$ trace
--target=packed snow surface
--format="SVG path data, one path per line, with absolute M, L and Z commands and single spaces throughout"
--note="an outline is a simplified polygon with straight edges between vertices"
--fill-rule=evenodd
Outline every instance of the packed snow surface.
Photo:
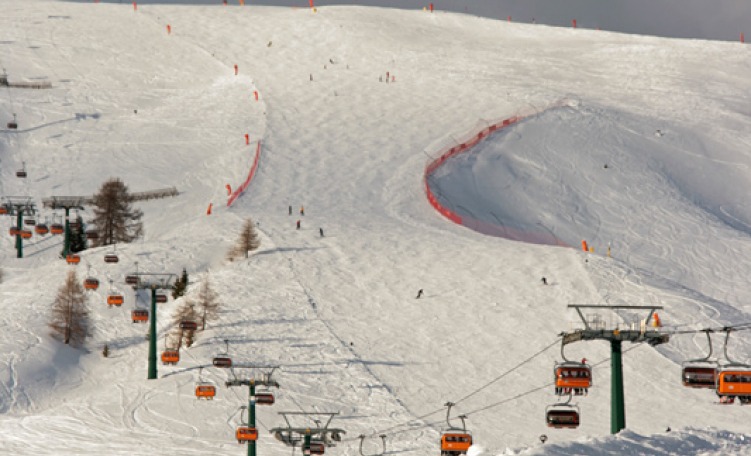
M 116 247 L 120 263 L 102 261 L 112 246 L 86 250 L 78 267 L 60 260 L 61 237 L 32 237 L 17 260 L 13 237 L 0 237 L 0 327 L 0 453 L 18 455 L 237 455 L 247 451 L 233 439 L 248 401 L 248 389 L 224 386 L 229 378 L 259 378 L 268 368 L 211 368 L 211 357 L 228 350 L 234 361 L 254 366 L 276 366 L 276 404 L 257 408 L 259 455 L 287 455 L 291 451 L 267 432 L 285 424 L 278 411 L 338 412 L 331 424 L 347 433 L 327 454 L 360 455 L 360 433 L 365 454 L 378 454 L 385 433 L 387 454 L 438 455 L 438 438 L 446 424 L 444 402 L 453 401 L 452 426 L 463 413 L 475 439 L 471 454 L 751 454 L 747 407 L 718 405 L 714 392 L 681 387 L 681 361 L 707 355 L 703 333 L 675 335 L 663 346 L 624 345 L 627 430 L 610 437 L 609 348 L 605 342 L 582 342 L 565 347 L 568 359 L 587 358 L 594 367 L 594 384 L 587 396 L 574 399 L 583 417 L 578 430 L 554 430 L 545 426 L 545 407 L 558 401 L 551 386 L 553 363 L 561 358 L 558 334 L 580 326 L 569 304 L 656 305 L 667 332 L 751 323 L 748 258 L 751 254 L 751 154 L 751 50 L 740 43 L 676 40 L 503 22 L 459 14 L 345 6 L 311 9 L 228 5 L 147 5 L 0 0 L 0 63 L 11 83 L 51 83 L 51 89 L 0 88 L 0 129 L 16 115 L 18 130 L 0 130 L 0 196 L 31 198 L 48 223 L 61 218 L 42 206 L 43 197 L 93 195 L 107 178 L 120 177 L 134 193 L 176 186 L 177 197 L 135 203 L 144 213 L 145 237 Z M 147 306 L 147 293 L 135 294 L 123 279 L 137 268 L 138 272 L 190 274 L 192 296 L 205 279 L 219 292 L 223 310 L 174 366 L 158 366 L 159 379 L 147 380 L 147 326 L 130 323 L 130 310 Z M 441 166 L 428 181 L 447 207 L 474 218 L 532 233 L 542 229 L 573 248 L 533 244 L 488 236 L 449 222 L 427 203 L 423 183 L 425 164 L 481 127 L 516 114 L 526 117 Z M 104 286 L 88 295 L 93 330 L 83 349 L 68 348 L 51 337 L 47 325 L 51 303 L 71 268 L 82 278 L 95 275 Z M 256 222 L 263 244 L 248 260 L 228 262 L 225 257 L 247 217 Z M 228 208 L 226 184 L 237 189 L 252 166 L 258 140 L 263 145 L 257 172 L 245 193 Z M 738 330 L 729 337 L 728 356 L 749 363 L 749 334 Z M 157 311 L 160 351 L 179 302 L 171 300 Z M 198 381 L 214 382 L 219 391 L 214 401 L 196 401 L 193 388 Z M 608 325 L 628 326 L 647 315 L 602 313 Z M 111 290 L 124 293 L 127 305 L 109 309 L 104 300 Z M 725 333 L 712 334 L 714 356 L 721 357 Z M 595 251 L 587 254 L 577 247 L 584 238 Z M 316 426 L 312 419 L 297 418 L 296 426 Z M 16 219 L 4 216 L 1 228 L 8 230 Z

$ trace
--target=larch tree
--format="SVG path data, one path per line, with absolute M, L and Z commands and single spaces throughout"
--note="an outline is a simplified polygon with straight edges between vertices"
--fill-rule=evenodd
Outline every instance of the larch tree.
M 251 219 L 247 219 L 244 223 L 239 237 L 236 243 L 228 253 L 227 258 L 232 261 L 239 258 L 249 258 L 249 252 L 259 249 L 261 242 L 257 230 Z
M 191 322 L 196 323 L 199 315 L 195 308 L 195 304 L 192 300 L 185 298 L 177 311 L 173 320 L 176 328 L 174 335 L 176 336 L 178 349 L 184 345 L 187 347 L 191 347 L 195 341 L 195 330 L 181 327 L 187 322 Z
M 143 228 L 141 220 L 143 213 L 138 209 L 134 209 L 131 205 L 131 197 L 125 184 L 118 178 L 114 178 L 105 182 L 93 199 L 94 213 L 94 218 L 91 222 L 99 235 L 95 242 L 95 246 L 110 245 L 120 242 L 128 243 L 143 235 Z
M 86 304 L 87 298 L 80 281 L 74 271 L 70 271 L 68 274 L 64 283 L 59 289 L 54 303 L 53 301 L 51 319 L 49 325 L 55 335 L 61 338 L 64 343 L 74 346 L 81 346 L 88 335 L 89 331 L 89 327 L 88 312 Z
M 219 309 L 220 303 L 218 299 L 218 295 L 211 286 L 208 276 L 202 282 L 198 292 L 197 301 L 197 311 L 201 321 L 201 330 L 205 330 L 207 320 L 216 320 L 219 315 Z
M 175 282 L 172 287 L 172 295 L 173 299 L 176 299 L 186 294 L 185 293 L 189 282 L 187 270 L 183 267 L 182 276 L 175 280 Z

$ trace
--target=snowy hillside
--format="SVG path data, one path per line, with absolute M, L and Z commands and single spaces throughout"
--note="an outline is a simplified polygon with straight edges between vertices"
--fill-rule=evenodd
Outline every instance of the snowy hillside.
M 610 437 L 609 350 L 606 343 L 588 342 L 566 347 L 569 359 L 588 358 L 594 366 L 594 387 L 578 402 L 583 420 L 576 431 L 546 428 L 544 408 L 553 403 L 552 366 L 560 357 L 558 335 L 576 323 L 571 303 L 665 306 L 659 315 L 669 331 L 751 323 L 747 259 L 751 252 L 751 208 L 746 201 L 751 163 L 751 50 L 740 43 L 674 40 L 502 22 L 459 14 L 345 6 L 310 9 L 230 5 L 146 5 L 0 0 L 0 64 L 11 82 L 49 82 L 53 87 L 39 90 L 0 87 L 0 129 L 17 113 L 18 130 L 0 130 L 0 196 L 30 196 L 41 210 L 43 197 L 94 194 L 108 177 L 119 177 L 135 192 L 176 186 L 177 197 L 143 202 L 145 237 L 117 248 L 119 264 L 102 261 L 109 248 L 88 249 L 74 268 L 60 259 L 61 237 L 32 237 L 17 260 L 12 237 L 0 237 L 1 286 L 0 387 L 0 451 L 4 454 L 237 455 L 246 452 L 233 438 L 248 391 L 224 386 L 233 374 L 210 366 L 212 357 L 228 349 L 234 360 L 253 365 L 279 365 L 275 406 L 258 408 L 260 455 L 290 454 L 267 430 L 284 424 L 280 411 L 339 412 L 331 425 L 347 430 L 343 441 L 326 454 L 358 455 L 361 433 L 366 454 L 376 453 L 385 433 L 388 453 L 436 454 L 447 401 L 455 401 L 484 454 L 594 454 L 628 452 L 650 454 L 751 454 L 747 407 L 718 405 L 714 392 L 681 387 L 680 362 L 707 354 L 705 335 L 676 335 L 664 346 L 624 345 L 627 432 Z M 175 366 L 159 366 L 159 380 L 147 380 L 147 327 L 130 322 L 130 310 L 147 305 L 123 281 L 136 267 L 141 272 L 191 274 L 191 294 L 206 276 L 221 296 L 222 312 Z M 428 204 L 424 190 L 425 165 L 443 150 L 496 120 L 535 112 L 443 165 L 429 181 L 446 206 L 477 219 L 531 233 L 541 230 L 574 247 L 586 238 L 595 253 L 487 236 L 448 221 Z M 88 297 L 94 328 L 84 350 L 73 350 L 50 337 L 47 323 L 51 304 L 69 269 L 98 277 L 104 286 Z M 224 258 L 248 216 L 258 223 L 263 245 L 249 260 L 229 263 Z M 253 165 L 258 140 L 262 146 L 257 171 L 247 190 L 228 208 L 226 184 L 237 190 Z M 735 332 L 727 349 L 731 358 L 750 363 L 748 332 Z M 160 351 L 178 302 L 170 301 L 158 311 Z M 192 390 L 198 380 L 215 382 L 219 391 L 214 401 L 197 401 Z M 123 308 L 108 308 L 104 300 L 111 289 L 126 296 Z M 238 377 L 261 376 L 263 369 L 234 369 Z M 712 336 L 719 354 L 724 334 Z M 105 342 L 113 351 L 108 359 L 100 354 Z M 6 233 L 15 220 L 1 218 Z M 55 220 L 48 209 L 38 219 Z

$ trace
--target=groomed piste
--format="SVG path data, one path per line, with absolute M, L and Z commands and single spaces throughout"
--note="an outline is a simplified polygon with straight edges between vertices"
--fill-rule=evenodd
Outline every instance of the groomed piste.
M 44 197 L 95 194 L 106 179 L 117 176 L 135 193 L 175 187 L 177 195 L 133 203 L 143 211 L 144 236 L 134 242 L 84 250 L 77 265 L 61 259 L 62 236 L 36 233 L 23 241 L 23 258 L 16 258 L 16 237 L 0 237 L 0 453 L 18 455 L 245 455 L 236 430 L 247 425 L 248 388 L 226 385 L 273 371 L 273 405 L 256 407 L 257 454 L 288 455 L 293 451 L 269 431 L 287 425 L 279 412 L 335 413 L 330 427 L 346 431 L 324 454 L 354 455 L 363 452 L 386 454 L 437 455 L 446 420 L 446 402 L 453 402 L 450 424 L 460 427 L 463 414 L 473 442 L 468 454 L 749 454 L 748 407 L 720 405 L 714 392 L 681 386 L 681 363 L 707 354 L 706 328 L 741 327 L 751 321 L 751 292 L 747 286 L 751 208 L 746 201 L 751 95 L 749 48 L 742 43 L 668 39 L 485 19 L 463 14 L 357 6 L 274 7 L 251 4 L 161 4 L 0 0 L 0 65 L 12 82 L 46 85 L 39 89 L 0 86 L 0 196 L 28 199 L 38 206 L 37 221 L 59 225 L 63 214 L 43 208 Z M 555 402 L 553 367 L 561 358 L 559 334 L 580 324 L 568 304 L 661 306 L 662 330 L 675 333 L 665 345 L 625 344 L 623 356 L 626 431 L 610 436 L 610 346 L 598 341 L 567 345 L 566 357 L 592 365 L 592 384 L 586 396 L 573 398 L 582 415 L 577 429 L 551 429 L 545 424 L 545 408 Z M 148 292 L 134 292 L 126 278 L 136 272 L 180 274 L 184 267 L 190 276 L 189 299 L 207 279 L 221 299 L 220 313 L 173 364 L 158 364 L 158 379 L 148 380 L 147 324 L 133 323 L 133 311 L 148 309 Z M 69 270 L 100 283 L 87 292 L 91 332 L 82 349 L 65 346 L 49 334 L 50 307 Z M 173 318 L 186 298 L 170 298 L 156 310 L 159 354 L 166 349 L 165 335 L 183 322 Z M 262 246 L 246 259 L 225 259 L 248 218 L 259 232 Z M 732 332 L 727 347 L 730 358 L 748 364 L 751 338 L 741 330 Z M 638 328 L 638 314 L 612 313 L 603 316 L 606 325 Z M 724 331 L 710 334 L 717 357 L 723 360 Z M 215 386 L 211 401 L 196 398 L 197 386 Z M 292 414 L 294 427 L 318 426 L 314 419 Z M 2 215 L 0 226 L 7 234 L 17 219 Z M 213 365 L 214 358 L 231 357 L 233 369 Z M 464 221 L 461 226 L 435 210 L 437 205 Z M 106 305 L 113 293 L 123 296 L 122 306 Z M 91 206 L 72 212 L 90 221 Z M 578 247 L 583 239 L 594 249 L 586 254 Z

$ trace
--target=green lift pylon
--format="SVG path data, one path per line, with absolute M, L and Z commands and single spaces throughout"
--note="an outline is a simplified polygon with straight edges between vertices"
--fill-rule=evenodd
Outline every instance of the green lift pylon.
M 585 340 L 605 340 L 610 342 L 611 348 L 611 433 L 616 434 L 626 427 L 625 412 L 625 397 L 623 383 L 622 350 L 622 341 L 628 341 L 633 343 L 646 342 L 653 346 L 668 342 L 669 335 L 656 329 L 651 329 L 651 322 L 656 310 L 662 310 L 661 306 L 617 306 L 595 305 L 572 305 L 567 306 L 575 309 L 584 324 L 584 329 L 562 334 L 562 345 Z M 587 320 L 582 312 L 582 309 L 617 310 L 625 311 L 634 310 L 649 310 L 648 316 L 637 324 L 627 329 L 608 329 L 599 324 L 602 320 L 595 322 Z
M 329 426 L 334 417 L 340 412 L 279 412 L 284 418 L 287 425 L 284 427 L 276 427 L 269 430 L 277 439 L 294 448 L 297 444 L 302 442 L 303 455 L 307 449 L 309 453 L 317 454 L 322 454 L 310 451 L 312 446 L 317 446 L 322 452 L 325 447 L 335 446 L 336 442 L 340 442 L 346 431 L 339 428 L 330 428 Z M 315 427 L 300 427 L 292 426 L 290 420 L 290 416 L 303 416 L 314 421 L 318 425 Z M 315 419 L 314 417 L 328 417 L 325 423 L 321 425 L 322 420 Z
M 279 367 L 276 366 L 249 366 L 235 365 L 235 368 L 247 367 L 272 369 L 268 374 L 263 375 L 261 379 L 256 379 L 252 377 L 248 379 L 236 379 L 225 382 L 227 387 L 240 386 L 249 386 L 249 396 L 247 409 L 249 414 L 248 423 L 249 428 L 257 429 L 256 424 L 255 410 L 256 402 L 256 386 L 274 387 L 279 388 L 279 384 L 272 379 L 273 371 Z M 256 441 L 247 441 L 247 456 L 256 456 L 257 452 Z
M 143 289 L 151 291 L 151 298 L 149 320 L 149 335 L 148 368 L 147 379 L 157 379 L 157 310 L 156 306 L 157 302 L 158 290 L 167 290 L 172 288 L 177 277 L 177 274 L 165 273 L 152 273 L 136 272 L 127 275 L 126 282 L 136 290 Z
M 3 197 L 7 201 L 1 205 L 6 215 L 16 215 L 16 237 L 15 246 L 17 253 L 17 258 L 23 258 L 23 240 L 21 232 L 23 229 L 23 219 L 24 215 L 36 215 L 36 206 L 31 201 L 31 197 Z
M 63 197 L 53 196 L 53 197 L 45 199 L 43 201 L 44 206 L 54 210 L 63 209 L 65 213 L 64 224 L 64 241 L 63 250 L 61 254 L 64 259 L 70 252 L 71 237 L 69 217 L 71 209 L 84 210 L 84 204 L 88 202 L 86 198 L 80 197 Z

